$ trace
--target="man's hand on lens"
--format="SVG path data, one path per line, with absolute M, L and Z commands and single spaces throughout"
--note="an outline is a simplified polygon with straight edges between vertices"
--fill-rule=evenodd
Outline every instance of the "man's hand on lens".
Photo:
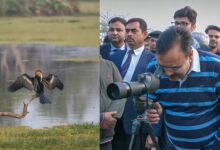
M 115 117 L 115 116 L 117 112 L 115 111 L 113 112 L 104 112 L 103 116 L 104 114 L 104 119 L 101 124 L 100 127 L 102 129 L 110 129 L 114 127 L 117 121 Z

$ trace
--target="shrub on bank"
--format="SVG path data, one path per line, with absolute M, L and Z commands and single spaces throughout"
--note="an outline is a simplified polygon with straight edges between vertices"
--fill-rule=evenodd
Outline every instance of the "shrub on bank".
M 75 13 L 79 13 L 80 11 L 79 7 L 78 0 L 0 0 L 0 16 L 54 16 L 71 15 Z

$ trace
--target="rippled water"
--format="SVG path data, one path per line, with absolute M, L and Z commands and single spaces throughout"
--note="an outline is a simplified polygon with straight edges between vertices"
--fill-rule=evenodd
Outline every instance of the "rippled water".
M 25 89 L 22 89 L 14 93 L 9 93 L 7 90 L 8 86 L 20 75 L 23 73 L 27 73 L 33 76 L 36 69 L 42 69 L 46 74 L 51 73 L 56 74 L 63 82 L 65 86 L 63 92 L 56 89 L 52 91 L 46 91 L 46 94 L 53 103 L 44 105 L 40 104 L 38 99 L 34 100 L 28 107 L 29 114 L 24 118 L 20 120 L 14 118 L 0 117 L 0 126 L 16 126 L 20 125 L 29 126 L 32 128 L 38 128 L 49 127 L 57 125 L 91 122 L 97 123 L 99 118 L 98 116 L 99 112 L 99 92 L 98 88 L 99 84 L 98 80 L 99 68 L 98 62 L 77 63 L 70 60 L 73 58 L 80 57 L 97 57 L 97 50 L 86 48 L 72 48 L 70 47 L 66 48 L 46 46 L 38 46 L 37 48 L 32 46 L 15 48 L 16 47 L 0 47 L 0 63 L 1 67 L 0 74 L 0 111 L 6 111 L 21 112 L 23 107 L 23 101 L 29 99 L 33 93 Z

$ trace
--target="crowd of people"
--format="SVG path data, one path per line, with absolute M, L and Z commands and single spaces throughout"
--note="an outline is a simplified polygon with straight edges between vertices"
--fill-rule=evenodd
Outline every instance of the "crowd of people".
M 147 22 L 141 18 L 130 18 L 129 20 L 119 17 L 112 18 L 108 23 L 108 29 L 107 36 L 100 48 L 100 147 L 101 150 L 128 150 L 131 141 L 132 129 L 132 122 L 137 116 L 137 112 L 134 100 L 132 96 L 125 99 L 113 101 L 107 96 L 106 90 L 109 83 L 121 81 L 130 82 L 138 80 L 138 75 L 142 73 L 149 72 L 154 73 L 156 69 L 160 68 L 162 72 L 160 76 L 160 87 L 154 92 L 149 93 L 148 97 L 155 102 L 155 108 L 140 112 L 145 115 L 152 126 L 154 134 L 162 150 L 216 150 L 220 149 L 220 54 L 220 27 L 217 25 L 208 25 L 203 34 L 194 32 L 196 28 L 196 24 L 197 12 L 189 6 L 187 6 L 176 11 L 173 16 L 174 22 L 164 31 L 156 30 L 148 33 Z M 145 126 L 141 126 L 138 130 L 138 133 L 135 138 L 132 150 L 147 150 L 154 149 L 155 146 Z

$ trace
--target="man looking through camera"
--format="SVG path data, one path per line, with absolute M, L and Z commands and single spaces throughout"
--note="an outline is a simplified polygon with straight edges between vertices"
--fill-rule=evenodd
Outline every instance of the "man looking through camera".
M 203 51 L 198 51 L 192 48 L 192 39 L 191 34 L 181 27 L 176 27 L 172 26 L 162 33 L 157 42 L 157 49 L 156 53 L 157 57 L 157 67 L 161 67 L 163 70 L 163 74 L 160 78 L 160 88 L 149 96 L 153 100 L 157 101 L 158 110 L 152 109 L 147 111 L 148 120 L 153 124 L 158 123 L 161 117 L 159 111 L 163 110 L 163 120 L 165 128 L 164 136 L 165 138 L 163 147 L 165 150 L 182 149 L 208 149 L 217 150 L 220 145 L 220 111 L 219 107 L 220 103 L 219 96 L 220 98 L 220 61 L 219 57 L 210 53 Z M 156 66 L 150 65 L 148 70 L 153 72 Z

